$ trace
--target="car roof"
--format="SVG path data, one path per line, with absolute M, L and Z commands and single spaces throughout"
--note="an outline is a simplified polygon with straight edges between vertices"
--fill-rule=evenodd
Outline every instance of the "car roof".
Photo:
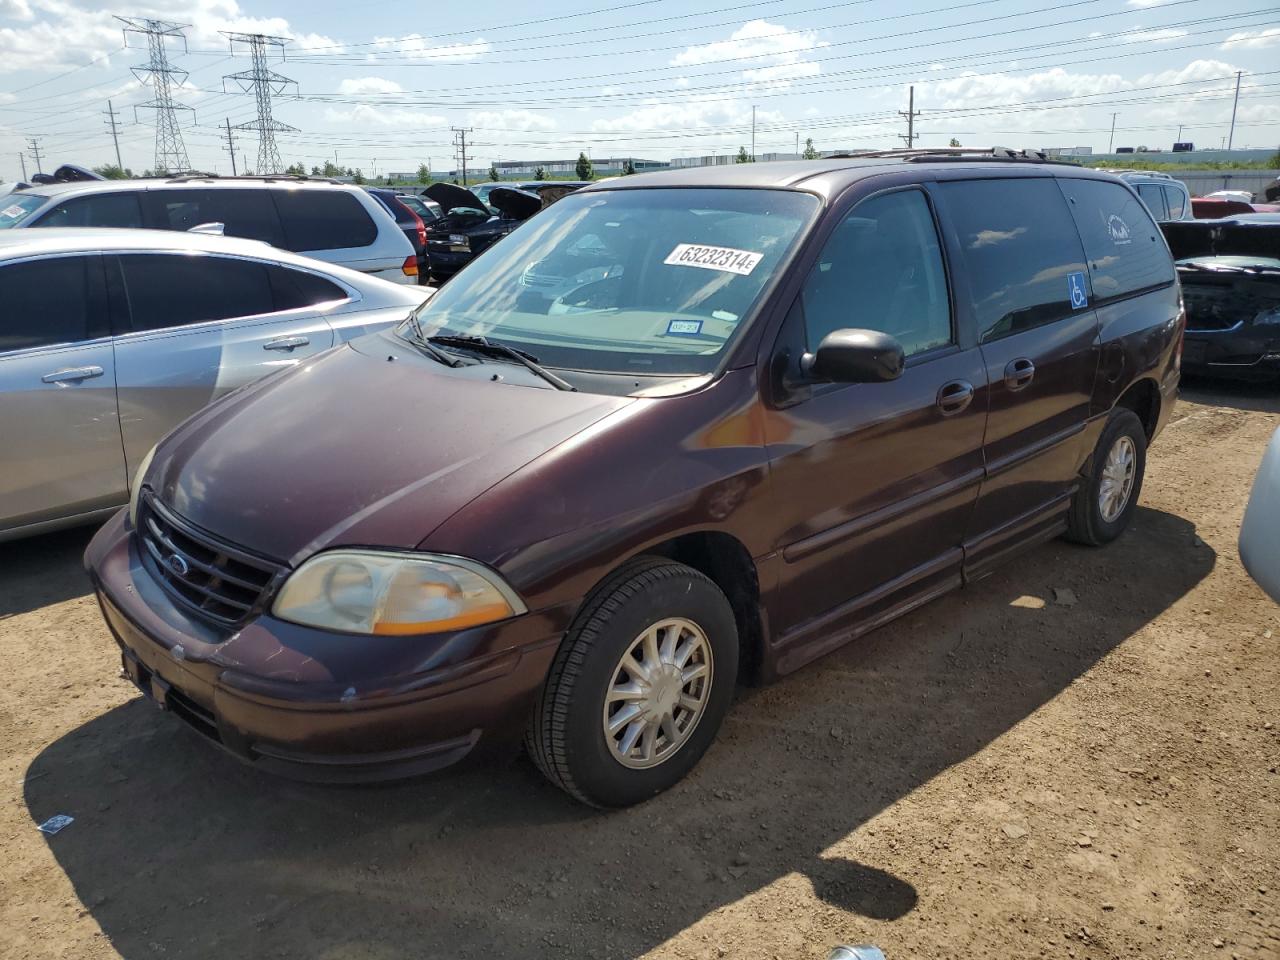
M 1092 170 L 1073 164 L 1048 160 L 992 156 L 989 151 L 956 152 L 940 151 L 886 152 L 860 156 L 834 157 L 815 160 L 781 161 L 703 166 L 636 174 L 597 182 L 582 188 L 580 192 L 669 187 L 724 187 L 804 190 L 830 197 L 857 181 L 884 174 L 916 167 L 927 180 L 940 173 L 958 170 L 998 176 L 1044 176 L 1049 175 L 1114 180 L 1110 173 Z
M 262 241 L 178 231 L 144 229 L 71 227 L 14 229 L 0 231 L 0 260 L 40 254 L 111 251 L 204 252 L 240 255 L 314 266 L 314 261 L 274 247 Z
M 339 189 L 350 192 L 362 192 L 357 186 L 326 181 L 311 181 L 287 177 L 273 178 L 232 178 L 187 176 L 167 179 L 126 179 L 45 184 L 38 184 L 15 192 L 16 195 L 61 196 L 76 194 L 135 190 L 189 189 L 196 187 L 203 189 L 285 189 L 328 190 Z

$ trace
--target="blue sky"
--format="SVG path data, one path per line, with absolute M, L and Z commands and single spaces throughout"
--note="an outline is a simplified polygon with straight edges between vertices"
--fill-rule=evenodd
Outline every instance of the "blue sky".
M 223 29 L 292 37 L 276 70 L 298 82 L 275 101 L 274 117 L 300 129 L 278 137 L 283 161 L 316 165 L 331 157 L 367 173 L 454 166 L 450 126 L 469 127 L 474 162 L 589 155 L 659 159 L 750 150 L 752 107 L 756 108 L 756 152 L 790 151 L 810 136 L 818 149 L 899 147 L 908 86 L 914 84 L 921 144 L 1088 146 L 1104 151 L 1115 112 L 1117 145 L 1169 147 L 1182 124 L 1182 138 L 1215 148 L 1228 133 L 1235 71 L 1244 71 L 1234 145 L 1263 148 L 1280 145 L 1280 8 L 1267 0 L 852 0 L 750 0 L 741 4 L 696 0 L 627 0 L 604 9 L 587 0 L 552 0 L 515 6 L 448 4 L 412 7 L 317 0 L 304 5 L 254 0 L 146 0 L 124 7 L 102 7 L 94 0 L 0 0 L 0 180 L 16 178 L 27 138 L 38 137 L 46 162 L 101 164 L 115 159 L 104 115 L 109 98 L 120 113 L 120 144 L 125 164 L 139 171 L 152 165 L 155 138 L 147 111 L 133 109 L 152 95 L 129 72 L 147 57 L 140 37 L 125 45 L 113 13 L 186 22 L 186 45 L 170 40 L 168 55 L 191 75 L 175 96 L 191 109 L 181 120 L 192 166 L 228 173 L 230 164 L 219 126 L 253 119 L 254 101 L 221 77 L 249 67 L 245 49 L 232 56 Z M 243 131 L 237 145 L 254 165 L 256 135 Z

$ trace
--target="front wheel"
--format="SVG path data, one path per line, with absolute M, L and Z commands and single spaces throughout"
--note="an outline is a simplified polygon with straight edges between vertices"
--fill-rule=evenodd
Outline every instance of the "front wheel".
M 734 615 L 726 597 L 710 579 L 686 565 L 651 556 L 627 564 L 600 587 L 584 607 L 557 654 L 528 731 L 525 745 L 537 765 L 551 781 L 585 804 L 601 807 L 623 807 L 638 803 L 674 785 L 692 769 L 710 745 L 730 705 L 736 681 L 739 647 Z
M 1094 451 L 1088 474 L 1077 491 L 1069 511 L 1067 538 L 1076 542 L 1096 546 L 1110 542 L 1118 537 L 1129 524 L 1140 493 L 1144 476 L 1147 439 L 1141 420 L 1131 410 L 1120 408 L 1113 411 Z

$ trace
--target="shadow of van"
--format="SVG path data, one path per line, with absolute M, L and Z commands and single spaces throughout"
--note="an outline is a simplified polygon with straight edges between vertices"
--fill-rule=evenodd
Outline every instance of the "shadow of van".
M 971 589 L 946 597 L 771 687 L 744 692 L 700 768 L 677 788 L 637 808 L 605 815 L 576 805 L 540 779 L 524 758 L 491 759 L 435 778 L 377 787 L 321 788 L 268 778 L 222 754 L 139 698 L 98 717 L 50 745 L 31 763 L 24 794 L 36 823 L 58 812 L 74 815 L 76 823 L 47 841 L 80 897 L 118 952 L 125 958 L 267 956 L 308 957 L 637 957 L 719 909 L 793 873 L 806 877 L 817 897 L 842 911 L 889 920 L 921 907 L 919 891 L 893 873 L 893 863 L 864 864 L 824 853 L 882 811 L 1018 724 L 1195 586 L 1215 565 L 1211 549 L 1195 545 L 1190 522 L 1143 508 L 1127 536 L 1103 551 L 1051 543 Z M 1072 587 L 1083 601 L 1071 607 L 1013 604 L 1023 594 L 1048 596 L 1051 585 Z

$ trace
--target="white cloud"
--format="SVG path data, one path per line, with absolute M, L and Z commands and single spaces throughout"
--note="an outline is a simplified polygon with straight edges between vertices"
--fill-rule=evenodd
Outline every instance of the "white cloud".
M 1064 96 L 1077 96 L 1110 92 L 1127 86 L 1125 78 L 1119 74 L 1075 74 L 1059 67 L 1034 74 L 1019 76 L 1004 74 L 969 74 L 932 84 L 928 87 L 930 103 L 952 108 L 972 106 L 976 103 L 995 105 Z
M 444 116 L 429 114 L 409 108 L 393 108 L 360 104 L 347 110 L 328 108 L 324 111 L 323 118 L 326 122 L 345 126 L 426 129 L 447 127 L 448 119 Z
M 338 93 L 342 95 L 361 95 L 398 93 L 403 92 L 404 88 L 400 84 L 384 78 L 371 76 L 360 78 L 349 78 L 341 81 L 338 88 Z
M 470 125 L 479 130 L 485 128 L 502 131 L 516 130 L 521 131 L 549 131 L 555 129 L 556 122 L 542 113 L 515 109 L 496 111 L 483 111 L 471 114 L 469 121 Z
M 394 53 L 405 58 L 447 62 L 463 62 L 475 60 L 492 50 L 491 44 L 480 37 L 470 42 L 441 43 L 427 36 L 415 33 L 402 37 L 376 37 L 373 45 L 380 53 Z M 369 55 L 371 61 L 377 59 L 373 53 Z
M 27 0 L 0 0 L 0 18 L 19 20 L 30 20 L 34 16 Z
M 1149 43 L 1156 44 L 1172 42 L 1188 35 L 1188 31 L 1180 29 L 1171 28 L 1149 29 L 1137 28 L 1123 31 L 1113 35 L 1120 43 Z
M 1280 45 L 1280 28 L 1269 28 L 1259 31 L 1245 31 L 1232 34 L 1221 46 L 1222 50 L 1235 49 L 1260 49 L 1273 46 Z
M 814 30 L 795 30 L 761 19 L 745 22 L 726 40 L 691 46 L 675 56 L 669 63 L 674 66 L 691 66 L 747 58 L 755 59 L 759 64 L 744 68 L 742 75 L 744 81 L 784 90 L 792 79 L 817 76 L 821 71 L 820 65 L 807 59 L 805 54 L 827 45 Z
M 594 120 L 591 130 L 601 133 L 623 133 L 661 129 L 691 129 L 739 124 L 749 127 L 751 116 L 750 104 L 744 101 L 692 97 L 692 98 L 653 100 L 631 112 L 618 117 Z M 757 123 L 774 123 L 782 120 L 782 114 L 776 111 L 759 110 L 757 114 Z

